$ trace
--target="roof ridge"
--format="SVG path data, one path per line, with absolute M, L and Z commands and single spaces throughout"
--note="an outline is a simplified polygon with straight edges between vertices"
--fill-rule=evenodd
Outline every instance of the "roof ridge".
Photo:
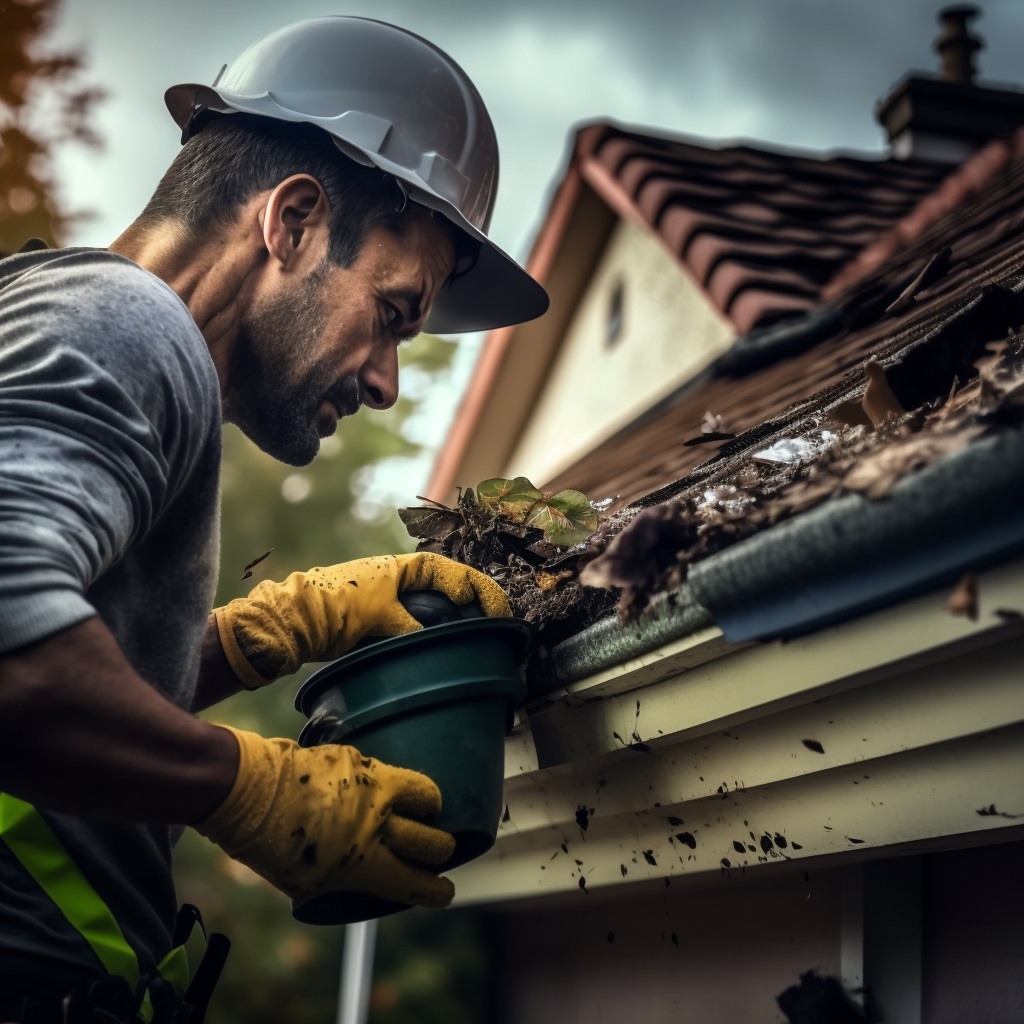
M 861 250 L 854 258 L 844 265 L 822 289 L 821 296 L 825 302 L 861 282 L 901 250 L 909 246 L 927 230 L 953 210 L 984 189 L 1010 164 L 1024 157 L 1024 128 L 1020 128 L 1009 136 L 991 141 L 971 156 L 948 175 L 891 228 Z
M 573 159 L 582 176 L 620 216 L 637 220 L 654 233 L 716 308 L 741 334 L 770 321 L 815 305 L 823 283 L 927 195 L 946 168 L 932 163 L 810 154 L 649 135 L 609 122 L 593 122 L 579 128 Z M 801 261 L 797 253 L 781 263 L 774 256 L 779 240 L 800 242 L 807 259 Z M 728 208 L 738 203 L 747 207 L 739 216 Z

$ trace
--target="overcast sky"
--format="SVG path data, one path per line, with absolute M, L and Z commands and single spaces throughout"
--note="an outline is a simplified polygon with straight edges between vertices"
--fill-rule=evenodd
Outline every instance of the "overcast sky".
M 571 125 L 600 117 L 720 140 L 739 137 L 784 146 L 881 150 L 882 136 L 873 119 L 873 104 L 911 67 L 932 72 L 938 65 L 930 46 L 937 32 L 935 0 L 589 0 L 585 3 L 560 0 L 385 0 L 332 3 L 316 0 L 65 0 L 59 38 L 84 47 L 92 76 L 111 93 L 96 119 L 108 143 L 104 154 L 67 152 L 60 162 L 69 199 L 99 211 L 99 217 L 79 229 L 73 242 L 104 246 L 139 212 L 178 145 L 178 133 L 161 100 L 166 87 L 180 82 L 211 82 L 220 68 L 253 41 L 286 23 L 329 13 L 371 16 L 405 26 L 436 43 L 465 68 L 480 90 L 495 123 L 502 155 L 502 175 L 492 233 L 499 245 L 524 257 L 565 157 Z M 975 26 L 988 43 L 979 60 L 983 78 L 1024 82 L 1024 4 L 1018 0 L 989 0 Z
M 938 60 L 930 47 L 938 32 L 936 0 L 507 0 L 353 0 L 335 4 L 318 0 L 66 0 L 58 40 L 84 48 L 92 78 L 107 89 L 110 97 L 98 111 L 97 126 L 108 143 L 103 153 L 66 150 L 58 164 L 70 203 L 98 211 L 69 241 L 105 247 L 139 213 L 179 145 L 179 134 L 161 99 L 167 86 L 184 82 L 208 83 L 251 42 L 287 23 L 326 14 L 366 15 L 410 28 L 447 51 L 473 78 L 495 122 L 502 159 L 501 183 L 490 234 L 503 249 L 524 260 L 567 156 L 572 125 L 602 118 L 717 141 L 743 139 L 775 146 L 882 153 L 883 136 L 873 117 L 874 103 L 911 69 L 935 72 Z M 988 0 L 974 28 L 988 43 L 978 59 L 983 81 L 1024 82 L 1024 4 L 1019 0 Z M 418 420 L 418 438 L 434 446 L 439 444 L 471 368 L 480 338 L 465 338 L 454 372 Z M 413 479 L 419 487 L 431 464 L 426 456 L 414 466 L 391 468 L 386 500 L 402 501 Z

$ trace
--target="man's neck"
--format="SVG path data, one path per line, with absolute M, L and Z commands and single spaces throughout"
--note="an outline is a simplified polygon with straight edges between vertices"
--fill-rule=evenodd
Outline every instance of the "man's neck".
M 109 251 L 125 256 L 167 283 L 185 303 L 207 343 L 223 389 L 226 381 L 228 356 L 239 328 L 240 311 L 254 274 L 258 269 L 257 249 L 238 238 L 238 226 L 230 225 L 209 234 L 197 235 L 186 230 L 178 221 L 164 220 L 151 223 L 136 221 L 108 247 Z

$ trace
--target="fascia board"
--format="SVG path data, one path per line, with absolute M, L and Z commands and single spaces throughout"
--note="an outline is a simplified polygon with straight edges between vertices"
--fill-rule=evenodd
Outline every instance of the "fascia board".
M 714 626 L 693 637 L 694 648 L 688 651 L 686 638 L 640 656 L 623 665 L 568 685 L 559 701 L 546 700 L 539 711 L 527 709 L 539 766 L 545 768 L 615 753 L 623 748 L 613 733 L 628 738 L 633 729 L 636 696 L 642 696 L 646 722 L 656 722 L 666 736 L 701 735 L 892 675 L 896 663 L 905 668 L 946 657 L 959 646 L 983 647 L 1024 626 L 1024 621 L 1005 623 L 998 613 L 1006 608 L 1024 612 L 1024 560 L 1016 560 L 979 575 L 980 612 L 977 622 L 947 614 L 942 608 L 949 592 L 943 590 L 792 640 L 753 645 L 723 645 Z M 609 677 L 615 678 L 616 694 L 590 701 L 592 689 L 599 694 Z M 722 656 L 700 663 L 697 658 L 702 644 L 711 644 Z M 698 661 L 694 668 L 672 670 L 681 654 Z M 644 742 L 656 743 L 664 741 L 648 730 Z M 654 682 L 663 661 L 668 665 L 660 682 Z
M 565 701 L 524 715 L 506 750 L 508 821 L 502 824 L 495 850 L 454 874 L 460 902 L 506 899 L 578 888 L 581 870 L 588 886 L 612 886 L 646 878 L 691 876 L 824 856 L 837 863 L 875 851 L 963 844 L 1017 836 L 1024 828 L 1024 811 L 1019 781 L 1024 760 L 1024 690 L 1018 682 L 1024 648 L 1024 620 L 1000 617 L 996 610 L 1024 610 L 1024 564 L 1016 561 L 980 576 L 981 609 L 977 623 L 944 612 L 945 593 L 938 592 L 792 642 L 750 646 L 650 683 L 644 671 L 685 654 L 683 647 L 634 659 L 635 689 L 583 704 L 591 679 L 570 686 Z M 647 753 L 623 748 L 635 731 L 651 749 Z M 589 827 L 584 834 L 575 819 L 579 807 L 588 807 Z M 692 850 L 675 837 L 689 831 L 698 846 Z M 824 754 L 804 746 L 804 738 L 821 743 Z M 714 644 L 713 630 L 704 630 L 703 643 Z M 978 814 L 994 804 L 998 814 Z M 734 842 L 756 850 L 735 851 Z

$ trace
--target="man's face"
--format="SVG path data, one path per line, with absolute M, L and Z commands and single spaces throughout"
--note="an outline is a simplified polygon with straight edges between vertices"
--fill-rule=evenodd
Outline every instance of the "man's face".
M 325 262 L 290 290 L 260 296 L 241 321 L 230 364 L 224 400 L 225 419 L 236 424 L 258 446 L 278 460 L 296 466 L 307 465 L 319 451 L 320 438 L 333 434 L 340 417 L 354 414 L 362 403 L 377 410 L 391 407 L 398 397 L 398 345 L 420 331 L 437 294 L 453 268 L 454 252 L 449 236 L 425 214 L 411 216 L 403 238 L 381 227 L 369 231 L 357 260 L 347 269 Z

